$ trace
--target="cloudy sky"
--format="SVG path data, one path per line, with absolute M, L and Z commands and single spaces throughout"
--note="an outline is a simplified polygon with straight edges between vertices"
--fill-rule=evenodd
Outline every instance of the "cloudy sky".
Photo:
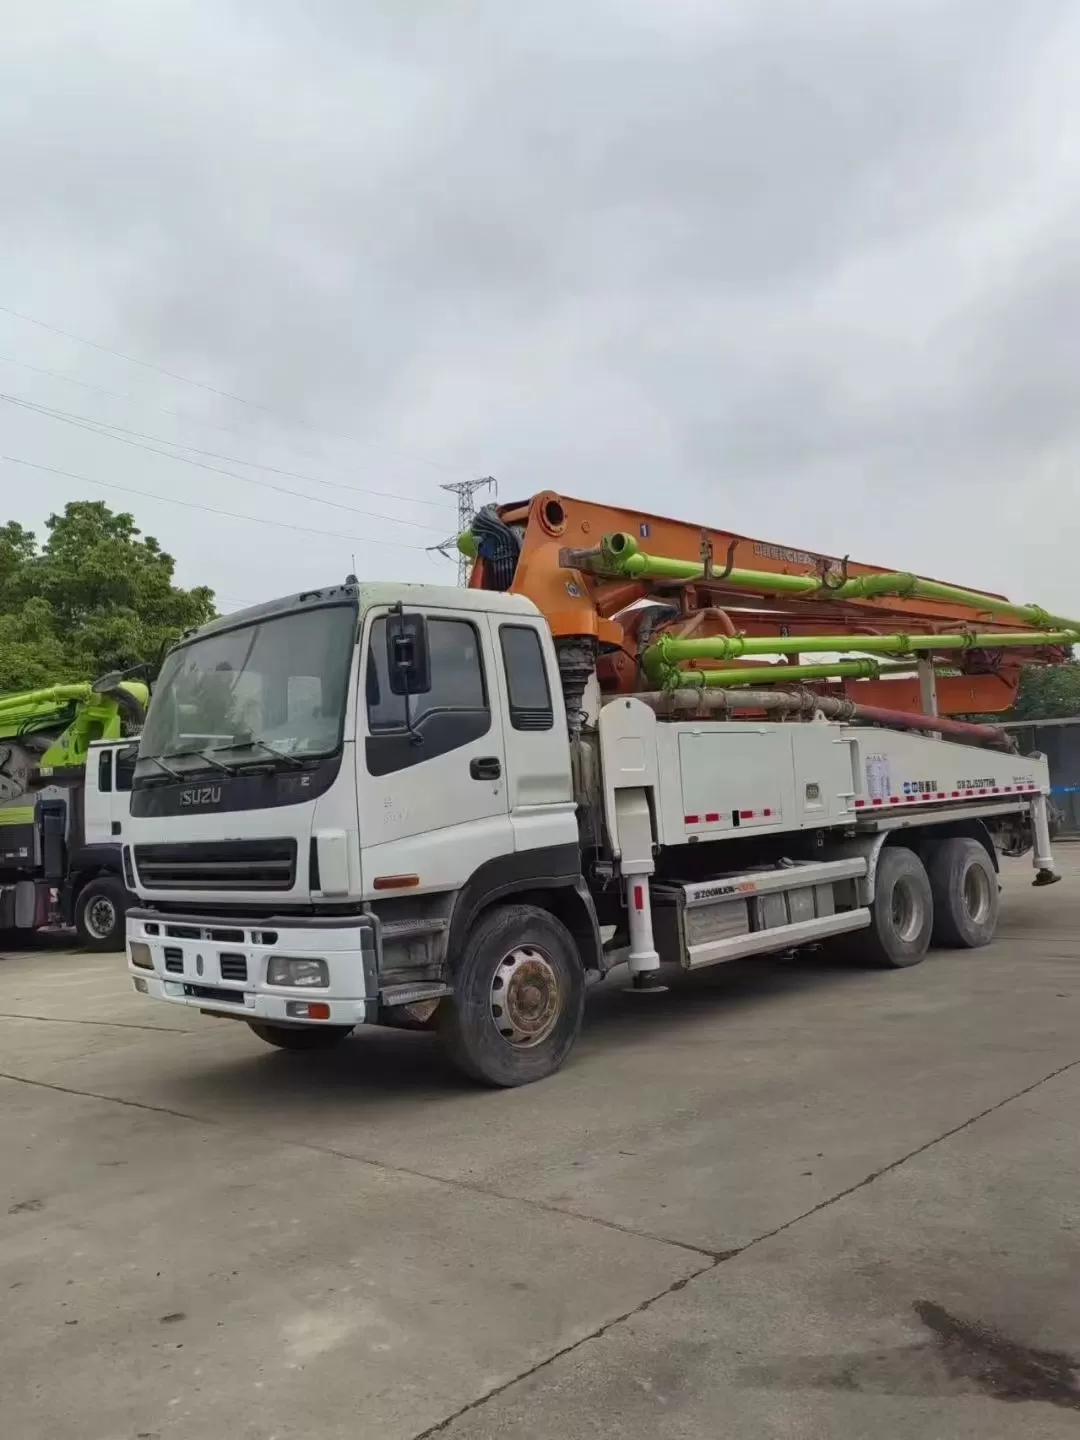
M 177 557 L 179 581 L 213 585 L 224 609 L 344 575 L 352 563 L 367 577 L 453 578 L 452 566 L 424 552 L 455 526 L 441 483 L 493 473 L 506 500 L 543 488 L 650 508 L 780 542 L 984 586 L 1076 614 L 1080 605 L 1080 99 L 1080 5 L 1053 0 L 554 0 L 518 8 L 500 0 L 17 0 L 5 8 L 0 85 L 0 514 L 36 527 L 70 498 L 95 497 L 128 510 Z

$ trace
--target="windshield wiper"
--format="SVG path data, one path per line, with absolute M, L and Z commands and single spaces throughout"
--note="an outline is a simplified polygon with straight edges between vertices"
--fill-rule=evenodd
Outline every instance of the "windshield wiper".
M 233 773 L 229 766 L 213 758 L 209 751 L 193 748 L 188 749 L 165 752 L 169 759 L 177 758 L 196 757 L 205 760 L 214 768 L 227 774 Z
M 164 772 L 173 779 L 180 780 L 184 778 L 181 773 L 177 771 L 167 764 L 162 758 L 155 756 L 145 756 L 141 759 L 145 759 L 156 765 Z
M 291 754 L 254 737 L 248 737 L 233 742 L 227 745 L 213 747 L 215 751 L 219 753 L 251 748 L 261 750 L 281 760 L 294 767 L 302 767 L 304 762 Z

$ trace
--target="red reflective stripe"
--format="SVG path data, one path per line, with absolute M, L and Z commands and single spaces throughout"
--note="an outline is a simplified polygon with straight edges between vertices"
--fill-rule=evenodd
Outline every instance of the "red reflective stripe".
M 896 796 L 889 796 L 889 804 L 896 804 L 900 803 L 900 797 Z
M 746 819 L 753 818 L 754 814 L 753 810 L 739 810 L 739 819 Z
M 854 803 L 856 808 L 860 808 L 865 807 L 866 803 L 865 799 L 855 799 Z
M 700 823 L 700 817 L 695 814 L 684 816 L 684 823 L 688 825 L 695 825 Z
M 644 888 L 642 884 L 635 884 L 634 889 L 634 897 L 635 909 L 640 912 L 644 909 Z
M 959 798 L 960 792 L 954 790 L 951 794 L 951 798 Z
M 720 817 L 718 812 L 708 812 L 705 816 L 706 823 L 713 823 L 718 822 Z
M 767 817 L 771 817 L 773 813 L 772 808 L 767 808 L 762 811 L 763 816 Z
M 910 794 L 905 797 L 905 801 L 908 803 L 913 803 L 917 798 L 921 798 L 913 794 Z
M 872 805 L 879 806 L 883 804 L 883 800 L 879 797 L 872 798 Z

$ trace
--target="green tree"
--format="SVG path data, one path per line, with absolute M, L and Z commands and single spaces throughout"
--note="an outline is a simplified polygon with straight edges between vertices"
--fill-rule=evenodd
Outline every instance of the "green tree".
M 1010 718 L 1020 720 L 1034 720 L 1080 716 L 1080 661 L 1070 659 L 1062 664 L 1045 666 L 1027 666 L 1023 668 L 1017 699 Z
M 0 528 L 0 693 L 31 688 L 58 681 L 91 679 L 105 672 L 143 662 L 156 663 L 167 643 L 190 626 L 201 624 L 215 614 L 213 593 L 207 586 L 186 590 L 173 584 L 174 562 L 153 537 L 141 535 L 131 514 L 111 511 L 102 501 L 73 501 L 46 522 L 46 538 L 40 548 L 35 534 L 12 521 Z

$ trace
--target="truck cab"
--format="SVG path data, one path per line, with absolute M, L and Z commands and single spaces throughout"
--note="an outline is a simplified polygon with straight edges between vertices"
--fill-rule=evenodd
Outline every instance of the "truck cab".
M 124 881 L 122 851 L 138 744 L 132 739 L 90 742 L 83 765 L 69 768 L 41 766 L 31 788 L 0 812 L 0 865 L 4 874 L 0 889 L 0 928 L 29 932 L 48 927 L 75 926 L 82 946 L 96 950 L 123 949 L 126 908 L 132 897 Z
M 126 911 L 134 897 L 126 885 L 123 862 L 123 849 L 130 818 L 130 799 L 138 748 L 137 741 L 128 740 L 92 742 L 88 751 L 85 783 L 82 795 L 82 837 L 71 848 L 62 900 L 64 920 L 75 925 L 82 946 L 97 950 L 118 950 L 123 949 Z
M 244 1018 L 278 1041 L 298 1038 L 281 1028 L 318 1014 L 344 1029 L 444 995 L 443 956 L 492 898 L 555 890 L 564 923 L 596 950 L 596 917 L 581 878 L 578 828 L 564 705 L 551 631 L 531 600 L 444 587 L 361 584 L 297 596 L 211 623 L 173 651 L 163 666 L 142 739 L 132 792 L 131 857 L 140 907 L 130 915 L 129 936 L 154 972 L 137 974 L 149 993 Z M 332 987 L 321 983 L 327 965 L 335 973 Z

